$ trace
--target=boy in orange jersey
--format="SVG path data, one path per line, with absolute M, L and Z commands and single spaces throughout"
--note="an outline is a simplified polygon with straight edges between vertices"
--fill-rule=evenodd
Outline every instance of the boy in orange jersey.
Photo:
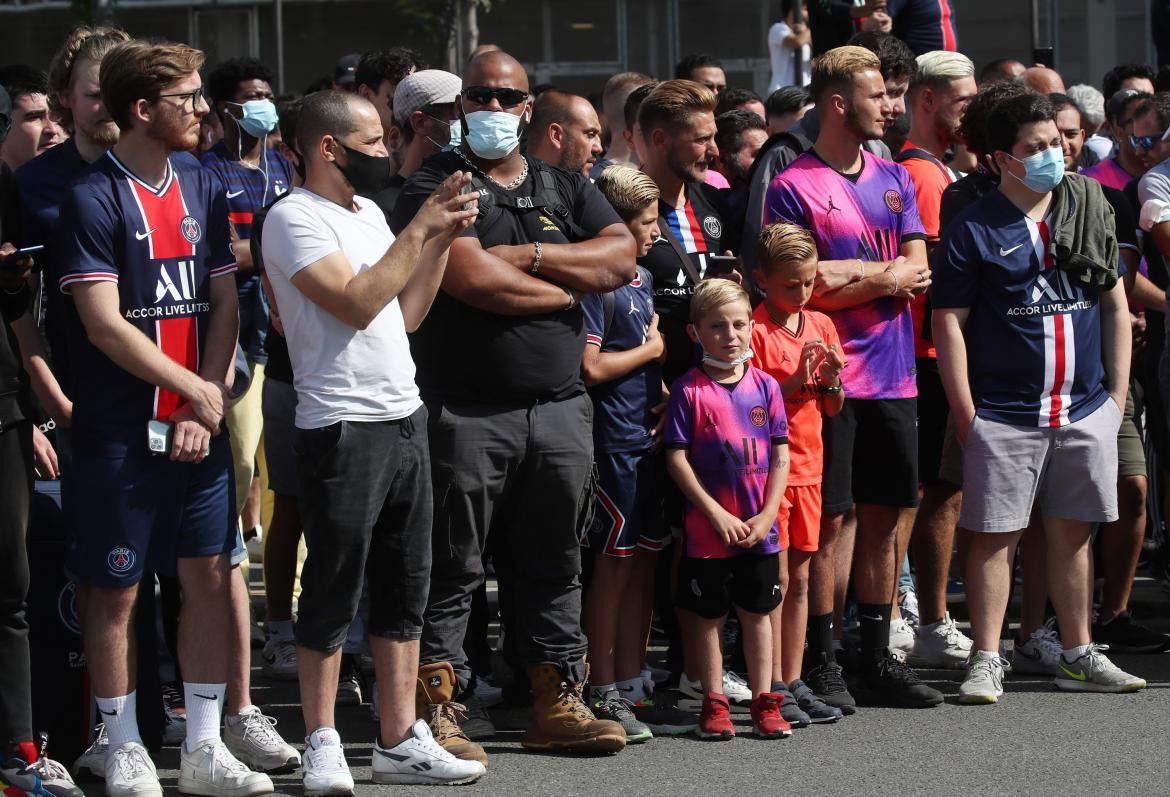
M 832 416 L 841 410 L 844 398 L 839 375 L 845 364 L 837 332 L 827 315 L 806 309 L 816 281 L 818 261 L 816 244 L 807 230 L 789 223 L 775 223 L 762 230 L 759 240 L 759 266 L 753 276 L 766 293 L 766 299 L 754 310 L 751 343 L 755 365 L 779 381 L 789 419 L 791 469 L 779 518 L 781 538 L 781 583 L 786 583 L 782 605 L 773 612 L 773 691 L 785 695 L 781 713 L 794 728 L 841 719 L 841 710 L 822 701 L 800 678 L 808 613 L 809 562 L 818 549 L 821 514 L 821 486 L 823 461 L 822 414 Z M 813 633 L 831 634 L 831 627 L 809 630 Z

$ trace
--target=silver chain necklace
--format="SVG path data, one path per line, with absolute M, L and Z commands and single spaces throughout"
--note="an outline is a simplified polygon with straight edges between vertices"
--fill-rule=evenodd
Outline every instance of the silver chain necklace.
M 521 156 L 523 167 L 521 174 L 511 183 L 505 184 L 490 176 L 470 160 L 463 152 L 462 147 L 458 147 L 453 150 L 458 156 L 462 160 L 473 170 L 479 173 L 502 189 L 508 191 L 514 190 L 522 185 L 527 178 L 529 173 L 528 163 L 525 157 Z

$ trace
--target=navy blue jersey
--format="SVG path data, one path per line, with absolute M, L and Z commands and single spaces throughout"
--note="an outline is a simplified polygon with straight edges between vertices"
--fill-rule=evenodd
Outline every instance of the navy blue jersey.
M 21 208 L 21 246 L 44 245 L 45 249 L 34 257 L 41 270 L 45 297 L 44 316 L 45 334 L 51 353 L 55 374 L 67 394 L 72 393 L 68 382 L 66 317 L 71 299 L 55 288 L 63 272 L 62 257 L 64 247 L 60 232 L 60 209 L 68 188 L 90 166 L 81 158 L 74 140 L 70 138 L 61 144 L 51 148 L 22 166 L 14 173 Z
M 658 420 L 649 410 L 661 402 L 661 367 L 658 362 L 652 362 L 623 377 L 591 387 L 589 392 L 595 406 L 594 429 L 595 448 L 598 452 L 609 453 L 643 450 L 651 445 L 650 431 Z M 612 315 L 607 326 L 605 301 L 601 295 L 589 294 L 582 301 L 587 345 L 598 346 L 602 353 L 628 351 L 645 343 L 648 326 L 654 311 L 653 279 L 646 269 L 639 266 L 635 277 L 630 283 L 613 291 Z
M 1101 319 L 1098 298 L 1056 267 L 1048 251 L 1049 223 L 1030 220 L 997 189 L 978 200 L 953 222 L 933 256 L 931 298 L 934 309 L 971 308 L 965 330 L 969 379 L 978 416 L 1018 426 L 1059 427 L 1088 416 L 1107 399 L 1102 351 Z
M 230 219 L 240 239 L 250 239 L 252 221 L 255 214 L 288 192 L 292 185 L 292 166 L 278 151 L 262 147 L 262 169 L 252 169 L 229 155 L 226 142 L 222 140 L 201 156 L 201 163 L 219 178 L 225 190 Z M 258 271 L 248 273 L 240 272 L 236 275 L 240 308 L 240 343 L 251 362 L 267 362 L 265 342 L 268 326 L 268 307 L 260 285 Z
M 905 42 L 916 55 L 935 50 L 958 51 L 957 38 L 952 0 L 888 0 L 887 11 L 893 19 L 893 35 Z
M 137 178 L 109 151 L 70 189 L 60 210 L 65 263 L 59 285 L 66 293 L 78 282 L 108 281 L 117 283 L 122 315 L 172 359 L 193 372 L 198 372 L 210 311 L 211 279 L 233 275 L 237 267 L 231 251 L 227 204 L 219 180 L 188 156 L 174 155 L 169 159 L 166 178 L 158 189 Z M 184 403 L 181 397 L 130 375 L 89 342 L 81 323 L 69 323 L 71 382 L 81 388 L 74 392 L 74 426 L 78 435 L 117 445 L 137 441 L 145 445 L 145 425 L 150 418 L 166 420 Z

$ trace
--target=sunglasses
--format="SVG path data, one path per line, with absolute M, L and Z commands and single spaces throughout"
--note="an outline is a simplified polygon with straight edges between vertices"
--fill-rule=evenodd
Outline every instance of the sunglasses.
M 1132 147 L 1136 150 L 1152 151 L 1157 144 L 1170 138 L 1170 126 L 1161 136 L 1152 135 L 1140 136 L 1130 135 L 1129 139 Z
M 462 93 L 464 97 L 479 105 L 488 105 L 493 98 L 498 100 L 501 107 L 505 108 L 514 107 L 526 101 L 529 95 L 526 91 L 513 88 L 501 88 L 482 86 L 471 86 L 463 88 Z

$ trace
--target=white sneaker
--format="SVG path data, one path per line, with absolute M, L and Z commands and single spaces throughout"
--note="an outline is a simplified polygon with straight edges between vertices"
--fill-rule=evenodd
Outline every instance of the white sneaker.
M 109 740 L 103 723 L 96 726 L 95 738 L 88 748 L 75 760 L 72 769 L 73 774 L 76 779 L 91 779 L 102 780 L 105 776 L 105 767 L 109 749 Z
M 105 767 L 105 786 L 107 797 L 162 797 L 163 791 L 154 765 L 143 745 L 137 742 L 126 742 L 107 755 Z
M 960 686 L 958 700 L 964 704 L 985 704 L 996 703 L 1003 693 L 1004 666 L 1007 662 L 1000 656 L 977 651 L 973 655 L 969 664 L 967 676 Z
M 375 741 L 373 748 L 373 781 L 380 784 L 446 784 L 451 785 L 471 783 L 480 778 L 487 770 L 480 762 L 457 759 L 436 742 L 426 721 L 419 719 L 411 728 L 411 736 L 391 749 L 384 749 Z
M 904 660 L 914 646 L 915 636 L 914 630 L 904 618 L 890 619 L 889 647 L 895 656 Z
M 352 795 L 354 788 L 354 781 L 347 764 L 340 738 L 336 730 L 329 728 L 318 728 L 306 740 L 306 748 L 302 759 L 303 769 L 303 786 L 307 797 L 316 797 Z
M 951 669 L 963 669 L 972 653 L 973 641 L 959 630 L 954 620 L 946 613 L 941 621 L 928 625 L 920 625 L 915 634 L 911 648 L 908 652 L 907 662 L 911 667 Z
M 750 709 L 751 701 L 751 690 L 742 678 L 729 670 L 724 670 L 722 680 L 723 692 L 728 699 L 732 713 L 742 713 Z M 684 673 L 680 675 L 678 689 L 680 696 L 677 707 L 685 711 L 701 711 L 704 696 L 700 680 L 692 680 Z
M 1012 672 L 1028 674 L 1058 675 L 1058 660 L 1062 652 L 1062 644 L 1056 630 L 1042 626 L 1032 632 L 1027 641 L 1014 647 L 1012 659 Z
M 266 643 L 262 651 L 262 656 L 264 660 L 263 672 L 267 677 L 278 680 L 298 680 L 297 657 L 295 642 L 291 639 L 276 639 L 270 638 Z
M 1062 652 L 1058 662 L 1059 673 L 1054 682 L 1058 689 L 1070 691 L 1113 693 L 1127 693 L 1139 691 L 1146 688 L 1147 684 L 1146 680 L 1128 673 L 1117 667 L 1105 656 L 1103 651 L 1109 648 L 1105 645 L 1091 644 L 1088 651 L 1070 663 Z
M 274 786 L 268 775 L 253 771 L 236 759 L 219 738 L 202 743 L 195 751 L 188 751 L 185 742 L 180 748 L 180 773 L 178 781 L 178 791 L 185 794 L 202 795 L 206 797 L 250 797 L 274 792 Z
M 255 706 L 247 706 L 240 711 L 237 719 L 224 722 L 224 742 L 230 752 L 239 760 L 254 770 L 262 772 L 276 772 L 294 769 L 300 765 L 300 754 L 287 743 L 275 729 L 276 721 L 273 717 L 266 716 Z
M 915 591 L 912 589 L 908 589 L 900 593 L 901 597 L 901 602 L 899 605 L 899 611 L 902 618 L 912 627 L 917 627 L 919 623 L 919 606 Z

